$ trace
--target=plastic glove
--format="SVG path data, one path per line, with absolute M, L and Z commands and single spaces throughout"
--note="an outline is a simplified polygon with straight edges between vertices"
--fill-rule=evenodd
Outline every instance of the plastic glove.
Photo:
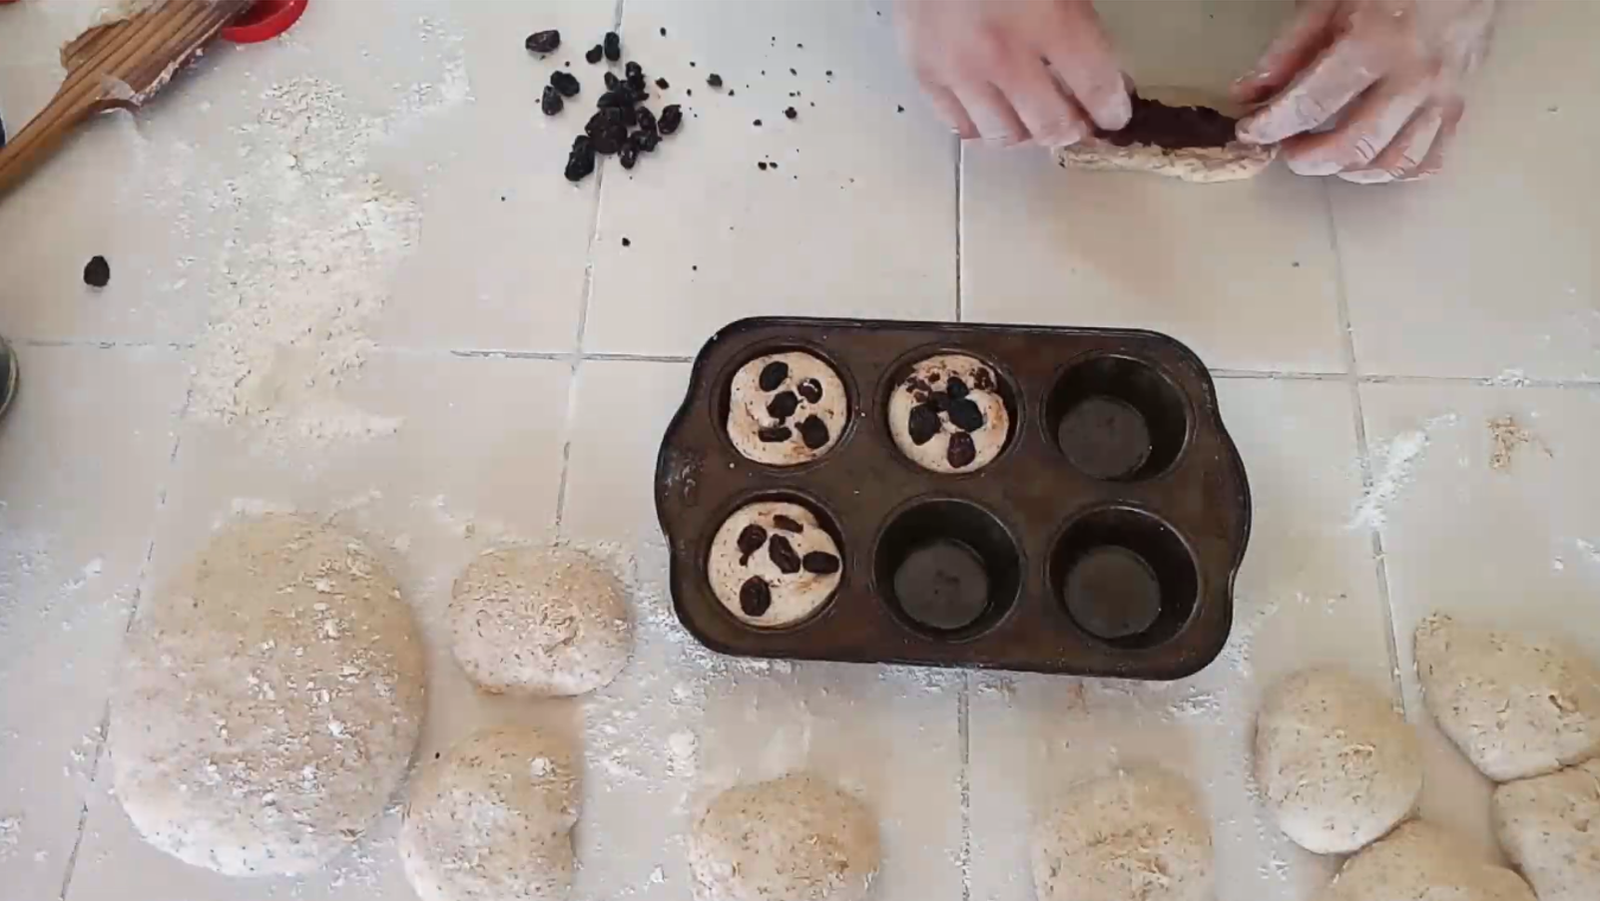
M 1464 110 L 1463 84 L 1485 53 L 1495 0 L 1308 0 L 1252 70 L 1233 84 L 1235 100 L 1266 104 L 1239 122 L 1238 137 L 1252 143 L 1284 142 L 1283 153 L 1291 170 L 1302 175 L 1338 175 L 1349 182 L 1370 183 L 1426 177 L 1437 172 Z
M 963 138 L 979 137 L 1006 146 L 1031 139 L 1047 147 L 1071 144 L 1093 133 L 1095 126 L 1118 130 L 1130 119 L 1131 105 L 1119 63 L 1090 0 L 900 0 L 897 17 L 902 46 L 909 61 L 940 116 Z

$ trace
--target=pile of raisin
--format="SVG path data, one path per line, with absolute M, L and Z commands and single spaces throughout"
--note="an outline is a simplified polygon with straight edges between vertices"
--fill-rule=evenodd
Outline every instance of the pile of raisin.
M 569 152 L 564 174 L 569 181 L 578 182 L 594 171 L 596 154 L 617 156 L 624 169 L 633 169 L 641 154 L 654 152 L 663 136 L 676 133 L 683 120 L 681 107 L 675 104 L 664 106 L 658 115 L 643 104 L 649 97 L 647 76 L 638 61 L 627 61 L 622 79 L 609 70 L 603 74 L 605 90 L 596 101 L 597 110 L 584 125 L 584 133 L 576 137 Z M 580 90 L 579 80 L 570 73 L 559 70 L 553 73 L 541 96 L 541 109 L 547 115 L 557 115 L 564 109 L 565 99 L 576 96 Z M 610 32 L 584 56 L 589 63 L 596 64 L 603 58 L 612 62 L 621 61 L 621 43 L 618 33 Z M 543 31 L 529 36 L 525 42 L 530 51 L 548 53 L 560 44 L 559 32 Z M 656 79 L 656 84 L 664 89 L 667 83 L 664 79 Z
M 796 387 L 796 392 L 778 390 L 789 376 L 789 367 L 783 361 L 772 361 L 765 365 L 758 377 L 758 385 L 763 392 L 773 393 L 765 411 L 775 421 L 775 425 L 759 428 L 757 438 L 764 443 L 776 443 L 790 440 L 797 430 L 804 445 L 811 450 L 818 450 L 827 444 L 831 436 L 826 423 L 815 414 L 808 415 L 791 427 L 786 423 L 797 411 L 801 398 L 814 405 L 822 399 L 822 384 L 814 379 L 804 379 Z

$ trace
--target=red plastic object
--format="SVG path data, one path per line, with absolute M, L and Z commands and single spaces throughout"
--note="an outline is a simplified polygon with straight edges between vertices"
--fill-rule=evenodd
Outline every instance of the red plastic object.
M 266 41 L 284 32 L 298 20 L 305 10 L 309 0 L 257 0 L 250 7 L 230 24 L 221 30 L 221 37 L 231 42 L 244 44 Z

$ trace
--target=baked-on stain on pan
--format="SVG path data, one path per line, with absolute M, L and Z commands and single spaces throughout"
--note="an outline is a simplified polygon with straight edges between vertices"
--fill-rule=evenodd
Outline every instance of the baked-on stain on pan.
M 1232 585 L 1247 545 L 1252 511 L 1242 461 L 1222 422 L 1212 381 L 1201 361 L 1186 346 L 1160 333 L 1126 330 L 771 317 L 732 322 L 707 342 L 695 361 L 686 399 L 666 431 L 658 459 L 655 488 L 658 515 L 669 545 L 675 614 L 696 638 L 715 651 L 743 656 L 988 668 L 1140 679 L 1176 679 L 1200 670 L 1220 653 L 1232 625 Z M 751 502 L 791 500 L 813 512 L 837 541 L 841 566 L 837 587 L 806 619 L 770 628 L 743 621 L 717 599 L 706 572 L 712 537 L 726 519 Z M 745 459 L 726 434 L 729 381 L 738 367 L 762 354 L 805 347 L 834 366 L 850 394 L 850 424 L 826 455 L 800 466 L 772 466 Z M 1004 450 L 976 471 L 941 473 L 921 468 L 896 447 L 887 419 L 889 399 L 918 362 L 940 354 L 963 354 L 989 363 L 1011 422 Z

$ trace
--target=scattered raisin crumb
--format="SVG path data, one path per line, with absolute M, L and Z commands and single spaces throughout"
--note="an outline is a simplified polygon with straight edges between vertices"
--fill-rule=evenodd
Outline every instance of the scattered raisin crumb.
M 762 120 L 758 119 L 753 120 L 753 124 L 756 128 L 762 126 Z
M 784 114 L 788 119 L 793 120 L 797 118 L 798 114 L 796 110 L 792 105 L 784 110 Z
M 834 76 L 833 70 L 825 70 L 825 76 L 830 78 Z
M 779 164 L 775 161 L 770 161 L 768 165 L 770 169 L 775 170 L 779 168 Z
M 691 266 L 693 272 L 694 271 L 698 271 L 698 265 L 696 264 Z
M 664 37 L 667 36 L 667 29 L 664 27 L 660 27 L 659 32 L 660 36 Z
M 670 86 L 668 82 L 665 78 L 658 78 L 654 82 L 657 88 L 661 90 L 667 90 Z
M 730 88 L 727 93 L 731 97 L 735 95 L 735 90 Z
M 709 86 L 715 88 L 719 88 L 723 86 L 723 80 L 720 74 L 712 73 L 707 77 L 706 81 Z
M 902 105 L 897 105 L 897 113 L 904 113 L 906 108 Z
M 110 270 L 109 263 L 103 255 L 95 255 L 88 261 L 83 270 L 82 276 L 84 283 L 93 288 L 103 288 L 108 284 L 110 277 Z
M 796 76 L 798 75 L 797 70 L 791 67 L 789 70 L 792 73 L 790 74 Z
M 622 237 L 621 241 L 622 247 L 631 247 L 631 240 L 626 237 Z
M 757 164 L 758 169 L 762 171 L 766 171 L 768 167 L 766 162 L 762 161 L 758 161 Z

